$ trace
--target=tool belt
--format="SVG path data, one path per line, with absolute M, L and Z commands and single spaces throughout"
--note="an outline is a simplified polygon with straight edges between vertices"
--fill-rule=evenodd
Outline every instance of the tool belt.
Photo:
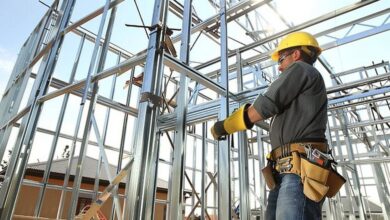
M 272 150 L 268 157 L 268 165 L 262 170 L 266 183 L 271 191 L 276 186 L 275 175 L 282 173 L 292 173 L 300 176 L 303 186 L 303 191 L 306 197 L 316 202 L 318 202 L 324 198 L 324 196 L 330 198 L 336 195 L 346 180 L 339 174 L 333 166 L 336 164 L 331 154 L 328 154 L 328 146 L 324 143 L 294 143 L 285 145 Z
M 270 154 L 271 156 L 271 160 L 275 161 L 280 158 L 290 156 L 292 152 L 297 152 L 300 154 L 306 154 L 305 146 L 306 147 L 313 148 L 325 153 L 328 151 L 328 146 L 326 143 L 320 142 L 305 142 L 303 143 L 296 143 L 286 144 L 276 148 L 272 150 Z

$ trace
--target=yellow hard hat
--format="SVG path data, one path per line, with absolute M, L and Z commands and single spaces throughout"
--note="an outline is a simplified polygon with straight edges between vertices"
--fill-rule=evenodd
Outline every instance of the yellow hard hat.
M 303 46 L 310 46 L 316 49 L 316 56 L 320 55 L 322 50 L 321 49 L 317 41 L 314 37 L 314 36 L 306 32 L 294 32 L 284 37 L 286 38 L 282 39 L 280 43 L 273 53 L 272 52 L 271 58 L 272 60 L 277 61 L 279 58 L 279 52 L 285 49 L 293 47 L 302 46 L 304 47 L 304 51 L 307 52 L 307 48 Z

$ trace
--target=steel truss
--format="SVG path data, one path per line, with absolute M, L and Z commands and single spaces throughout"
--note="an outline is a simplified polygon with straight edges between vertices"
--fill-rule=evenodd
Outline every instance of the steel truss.
M 47 190 L 55 190 L 61 193 L 56 219 L 92 218 L 104 203 L 112 204 L 111 219 L 194 219 L 197 214 L 203 219 L 250 219 L 257 216 L 263 220 L 266 206 L 267 189 L 259 171 L 266 163 L 265 154 L 271 150 L 268 135 L 269 121 L 262 122 L 247 132 L 241 132 L 219 142 L 210 139 L 209 128 L 216 119 L 223 119 L 240 105 L 253 101 L 259 93 L 264 92 L 277 75 L 276 64 L 268 58 L 281 36 L 300 30 L 313 30 L 330 21 L 385 2 L 372 0 L 356 2 L 296 25 L 289 24 L 271 0 L 210 1 L 208 6 L 218 13 L 203 20 L 196 12 L 195 2 L 187 0 L 182 4 L 175 0 L 154 1 L 147 47 L 144 51 L 132 51 L 114 42 L 116 17 L 122 7 L 131 7 L 122 0 L 106 0 L 103 7 L 97 8 L 77 21 L 71 21 L 75 0 L 56 0 L 50 7 L 21 49 L 0 104 L 0 158 L 6 159 L 7 148 L 11 153 L 0 190 L 0 219 L 10 219 L 14 214 L 17 202 L 22 196 L 19 192 L 22 186 L 40 188 L 37 197 L 28 199 L 35 200 L 33 217 L 49 217 L 42 215 L 43 203 Z M 388 61 L 375 62 L 337 73 L 327 59 L 327 52 L 361 40 L 386 33 L 390 28 L 390 8 L 386 7 L 354 19 L 333 23 L 313 33 L 322 43 L 323 53 L 317 65 L 333 84 L 327 88 L 329 100 L 329 122 L 327 136 L 340 170 L 347 179 L 346 185 L 335 198 L 327 199 L 322 212 L 325 219 L 367 219 L 377 215 L 389 220 L 390 200 L 389 183 L 390 85 L 390 66 Z M 35 138 L 38 133 L 52 137 L 46 158 L 47 164 L 41 181 L 30 182 L 24 178 L 30 157 L 40 140 Z M 61 140 L 72 143 L 62 187 L 49 182 L 52 165 Z M 71 35 L 77 38 L 74 60 L 69 60 L 70 69 L 67 81 L 56 77 L 56 69 L 65 39 Z M 219 56 L 194 66 L 191 56 L 200 36 L 205 36 L 208 43 L 219 45 Z M 82 190 L 83 165 L 88 149 L 98 153 L 95 174 L 94 190 Z M 59 111 L 54 128 L 41 127 L 46 103 L 57 102 Z M 262 8 L 271 10 L 275 17 L 284 23 L 285 27 L 272 32 L 261 26 L 266 20 L 261 13 Z M 75 212 L 80 193 L 90 195 L 95 201 L 84 217 Z M 67 111 L 73 107 L 74 99 L 80 100 L 78 115 L 72 119 L 74 126 L 71 134 L 65 130 Z M 80 78 L 76 78 L 87 43 L 93 45 L 87 72 Z M 167 200 L 156 199 L 156 190 L 158 178 L 168 177 Z M 170 15 L 182 21 L 181 33 L 170 38 L 167 33 Z M 241 41 L 229 36 L 229 29 L 234 22 L 251 40 Z M 180 57 L 176 58 L 163 48 L 167 38 L 180 49 Z M 110 185 L 104 192 L 99 191 L 100 169 L 107 173 Z M 100 21 L 97 33 L 93 33 L 81 26 L 96 18 Z M 112 120 L 118 120 L 120 135 L 116 144 L 109 141 L 114 131 Z M 167 208 L 166 216 L 156 216 L 155 204 L 164 204 Z M 134 82 L 135 74 L 140 72 L 144 75 L 140 87 Z M 126 183 L 126 193 L 117 193 L 117 185 L 122 181 Z M 107 165 L 116 163 L 116 174 L 110 172 Z M 124 77 L 129 83 L 127 88 L 119 90 Z M 114 58 L 116 63 L 108 67 L 106 60 Z M 238 42 L 241 46 L 231 49 L 230 42 Z M 98 117 L 96 112 L 104 107 L 104 116 Z M 78 157 L 77 164 L 71 164 L 74 156 Z M 73 186 L 67 185 L 73 175 Z M 112 160 L 109 154 L 115 154 L 117 159 Z M 108 89 L 108 95 L 103 95 L 102 90 Z M 27 102 L 22 102 L 24 97 L 28 97 Z M 16 131 L 16 138 L 10 134 Z M 72 166 L 77 168 L 71 174 Z

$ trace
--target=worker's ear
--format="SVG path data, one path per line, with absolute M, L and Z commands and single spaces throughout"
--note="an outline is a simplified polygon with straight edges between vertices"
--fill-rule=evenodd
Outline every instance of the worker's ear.
M 301 59 L 302 57 L 302 55 L 303 51 L 299 50 L 294 50 L 291 56 L 292 56 L 293 60 L 296 61 Z

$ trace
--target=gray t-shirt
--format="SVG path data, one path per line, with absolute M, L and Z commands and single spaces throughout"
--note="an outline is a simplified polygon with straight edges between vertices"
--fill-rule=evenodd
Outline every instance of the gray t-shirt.
M 310 141 L 326 141 L 325 134 L 327 119 L 327 96 L 324 81 L 319 71 L 312 66 L 303 62 L 299 61 L 292 64 L 284 71 L 280 74 L 279 78 L 272 83 L 264 94 L 260 94 L 256 99 L 253 105 L 257 112 L 265 119 L 272 117 L 270 132 L 271 145 L 273 149 L 284 144 L 297 142 Z

